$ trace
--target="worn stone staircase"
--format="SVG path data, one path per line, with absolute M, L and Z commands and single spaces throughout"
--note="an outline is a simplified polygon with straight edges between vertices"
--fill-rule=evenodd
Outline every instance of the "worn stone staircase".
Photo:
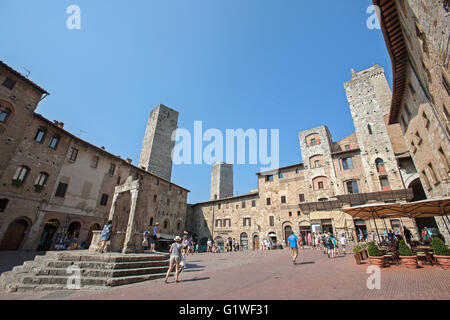
M 80 289 L 103 289 L 110 287 L 123 285 L 161 278 L 165 277 L 169 264 L 169 255 L 164 253 L 152 254 L 132 254 L 106 253 L 102 254 L 85 251 L 51 251 L 42 256 L 36 256 L 34 261 L 27 261 L 21 266 L 14 267 L 12 271 L 2 273 L 0 277 L 0 288 L 10 292 L 57 290 L 71 290 L 70 284 L 74 284 L 74 275 L 80 274 Z

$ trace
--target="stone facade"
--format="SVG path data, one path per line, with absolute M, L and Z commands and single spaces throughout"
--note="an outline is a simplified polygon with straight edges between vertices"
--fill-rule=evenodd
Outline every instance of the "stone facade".
M 210 200 L 214 200 L 219 199 L 231 197 L 233 196 L 233 165 L 220 162 L 215 164 L 212 166 L 211 181 L 211 185 Z
M 0 85 L 0 104 L 3 110 L 9 109 L 9 114 L 1 116 L 0 129 L 1 148 L 0 187 L 0 250 L 50 250 L 76 237 L 80 245 L 83 241 L 86 249 L 91 241 L 94 231 L 101 229 L 109 216 L 113 202 L 117 205 L 116 212 L 113 222 L 118 233 L 127 233 L 131 205 L 129 197 L 125 195 L 116 196 L 117 188 L 125 188 L 131 181 L 140 180 L 141 191 L 134 214 L 133 233 L 141 235 L 157 222 L 161 222 L 162 232 L 173 234 L 181 234 L 184 229 L 187 197 L 189 191 L 165 179 L 133 165 L 131 159 L 125 160 L 79 138 L 64 129 L 64 124 L 57 121 L 53 122 L 34 112 L 40 99 L 46 92 L 2 62 L 0 66 L 0 84 L 4 83 L 7 78 L 15 82 L 12 89 Z M 179 117 L 177 113 L 172 117 Z
M 171 139 L 173 134 L 177 128 L 178 118 L 178 112 L 161 104 L 151 111 L 146 130 L 139 162 L 139 167 L 143 168 L 148 171 L 167 180 L 171 181 L 172 165 L 172 151 L 174 147 L 175 139 Z
M 344 233 L 350 238 L 355 239 L 358 228 L 369 233 L 378 229 L 381 234 L 387 229 L 406 226 L 417 236 L 414 223 L 411 219 L 376 220 L 364 222 L 343 213 L 341 209 L 369 203 L 402 202 L 413 199 L 412 190 L 407 191 L 402 181 L 416 174 L 409 156 L 405 151 L 405 145 L 397 141 L 391 145 L 391 134 L 396 134 L 398 129 L 387 125 L 386 118 L 390 101 L 390 91 L 382 68 L 377 65 L 360 72 L 352 72 L 352 79 L 345 85 L 356 132 L 335 143 L 326 125 L 299 132 L 299 141 L 302 157 L 301 163 L 258 174 L 258 189 L 252 193 L 196 204 L 189 207 L 187 229 L 197 234 L 201 244 L 205 244 L 208 239 L 215 239 L 219 244 L 228 239 L 239 240 L 244 248 L 258 250 L 263 240 L 276 240 L 279 245 L 293 232 L 304 236 L 313 231 L 328 231 L 337 234 Z M 380 177 L 387 177 L 388 183 L 382 182 Z M 371 123 L 371 134 L 367 129 Z M 405 168 L 401 172 L 400 165 Z
M 402 0 L 400 1 L 373 2 L 381 7 L 381 24 L 393 65 L 394 79 L 393 102 L 390 106 L 389 123 L 399 125 L 418 174 L 415 179 L 407 181 L 413 185 L 421 185 L 424 190 L 423 198 L 440 198 L 450 196 L 450 94 L 449 81 L 450 77 L 449 60 L 449 40 L 450 26 L 448 22 L 448 1 L 443 2 L 428 0 L 417 1 L 413 0 Z M 448 241 L 450 239 L 448 229 L 450 225 L 450 220 L 436 217 L 437 225 Z M 385 22 L 389 15 L 390 28 L 386 28 Z

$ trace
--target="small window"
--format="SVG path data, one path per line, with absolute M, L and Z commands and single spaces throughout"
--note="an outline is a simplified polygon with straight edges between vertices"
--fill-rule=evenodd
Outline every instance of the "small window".
M 255 207 L 256 205 L 256 201 L 254 200 L 252 200 L 252 207 Z
M 314 163 L 315 168 L 318 168 L 322 165 L 320 165 L 320 160 L 315 160 Z
M 353 165 L 352 158 L 344 158 L 343 160 L 342 158 L 343 169 L 346 170 L 352 169 L 354 168 Z
M 5 212 L 7 206 L 9 202 L 9 200 L 5 198 L 1 199 L 0 200 L 0 212 Z
M 242 201 L 241 206 L 244 210 L 246 207 L 246 202 L 244 201 Z
M 69 157 L 69 161 L 74 162 L 76 161 L 78 153 L 78 149 L 72 147 L 71 150 Z
M 22 183 L 23 182 L 24 182 L 27 176 L 30 169 L 27 167 L 23 166 L 19 166 L 17 169 L 15 174 L 13 178 L 14 181 Z
M 159 185 L 160 183 L 159 179 L 156 179 L 156 185 Z
M 100 205 L 105 206 L 107 205 L 108 199 L 108 195 L 106 194 L 102 194 L 101 199 Z
M 156 193 L 153 197 L 153 202 L 156 202 L 157 201 L 157 197 Z
M 180 231 L 181 227 L 181 223 L 179 222 L 177 222 L 177 231 Z
M 16 83 L 17 82 L 13 80 L 8 77 L 7 77 L 3 83 L 4 84 L 2 85 L 10 90 L 12 90 L 14 87 Z
M 170 205 L 170 199 L 167 199 L 167 205 Z
M 424 120 L 425 127 L 428 129 L 430 125 L 430 121 L 427 116 L 425 112 L 424 113 L 423 111 L 422 116 Z
M 305 195 L 303 194 L 299 194 L 299 201 L 302 202 L 300 203 L 305 202 Z
M 270 226 L 274 226 L 274 216 L 270 216 L 269 219 L 269 224 Z
M 115 164 L 111 163 L 110 166 L 108 173 L 112 176 L 114 175 L 116 167 Z
M 218 205 L 218 209 L 221 209 L 221 204 L 219 203 Z
M 167 229 L 168 227 L 168 221 L 166 221 L 168 220 L 164 221 L 164 229 Z
M 350 145 L 345 145 L 345 150 L 350 150 Z
M 43 187 L 45 187 L 47 181 L 49 176 L 47 173 L 43 172 L 41 172 L 38 176 L 35 182 L 35 185 Z
M 296 174 L 299 174 L 299 169 L 298 168 L 295 170 Z
M 297 216 L 300 216 L 300 211 L 297 211 Z
M 324 202 L 328 201 L 328 198 L 319 198 L 318 201 L 320 202 Z
M 7 108 L 8 109 L 3 109 L 0 104 L 0 123 L 6 123 L 6 122 L 9 117 L 11 113 L 11 110 Z
M 98 166 L 99 161 L 99 157 L 98 156 L 94 156 L 92 159 L 91 166 L 93 168 L 97 168 Z
M 57 146 L 58 146 L 59 140 L 60 138 L 57 136 L 53 136 L 50 142 L 49 147 L 56 150 Z
M 372 128 L 370 124 L 369 123 L 367 127 L 368 128 L 368 132 L 371 136 L 373 133 Z
M 251 225 L 251 218 L 244 218 L 244 222 L 243 223 L 244 227 L 250 227 Z
M 68 184 L 60 182 L 59 183 L 55 194 L 55 198 L 56 197 L 64 198 L 68 187 Z
M 121 181 L 121 176 L 118 176 L 117 181 L 117 185 L 120 185 Z
M 292 217 L 292 212 L 289 212 L 289 217 Z
M 347 189 L 349 194 L 358 194 L 359 192 L 357 181 L 350 181 L 346 183 L 347 185 Z
M 273 175 L 268 175 L 270 176 L 266 176 L 265 180 L 266 182 L 271 181 L 273 181 Z
M 279 175 L 279 179 L 283 179 L 284 176 L 282 172 L 280 172 Z
M 267 205 L 270 205 L 271 204 L 271 200 L 272 199 L 268 198 L 266 200 Z
M 281 199 L 281 203 L 285 204 L 286 202 L 286 196 L 282 196 Z
M 318 189 L 324 189 L 324 183 L 321 181 L 319 181 L 318 184 Z
M 313 138 L 311 140 L 311 146 L 318 144 L 316 143 L 316 139 L 314 138 Z
M 41 128 L 39 128 L 36 133 L 34 140 L 37 142 L 42 143 L 44 139 L 46 133 L 45 129 Z
M 153 226 L 153 223 L 154 219 L 152 216 L 150 219 L 149 226 Z

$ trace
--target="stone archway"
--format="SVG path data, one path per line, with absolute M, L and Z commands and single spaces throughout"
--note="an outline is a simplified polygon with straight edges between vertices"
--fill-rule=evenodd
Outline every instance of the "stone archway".
M 289 236 L 294 233 L 291 226 L 290 225 L 286 225 L 284 228 L 284 235 L 286 243 L 287 243 L 288 239 Z
M 248 237 L 247 233 L 243 232 L 242 234 L 241 232 L 240 239 L 240 248 L 242 248 L 242 250 L 248 250 Z
M 24 218 L 18 218 L 10 223 L 1 243 L 0 247 L 0 251 L 15 251 L 19 249 L 24 239 L 26 232 L 31 224 Z
M 256 234 L 254 235 L 253 236 L 253 250 L 260 250 L 260 241 L 259 236 L 260 235 Z
M 54 239 L 57 232 L 58 226 L 59 228 L 60 223 L 58 220 L 54 219 L 47 221 L 44 226 L 41 236 L 39 245 L 37 249 L 39 251 L 46 251 L 51 250 L 53 249 Z

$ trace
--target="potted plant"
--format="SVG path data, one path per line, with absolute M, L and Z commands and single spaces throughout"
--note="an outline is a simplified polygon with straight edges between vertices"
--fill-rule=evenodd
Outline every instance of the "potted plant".
M 23 181 L 18 179 L 13 179 L 12 181 L 12 185 L 16 187 L 20 187 L 22 185 Z
M 365 243 L 363 243 L 360 245 L 361 249 L 361 256 L 362 260 L 367 259 L 368 257 L 367 244 Z
M 446 270 L 450 269 L 450 251 L 441 239 L 437 237 L 433 237 L 432 240 L 432 246 L 435 258 L 436 258 L 439 265 L 445 270 Z
M 383 268 L 384 266 L 384 257 L 382 253 L 374 242 L 369 242 L 368 245 L 368 250 L 370 262 L 373 265 L 375 265 L 379 267 L 379 268 Z
M 361 257 L 361 248 L 358 244 L 353 250 L 354 254 L 354 256 L 356 264 L 360 265 L 361 263 L 362 258 Z
M 407 246 L 404 240 L 400 240 L 399 243 L 399 253 L 402 263 L 404 263 L 407 268 L 416 269 L 418 266 L 418 259 L 416 254 L 415 256 L 411 249 Z
M 43 186 L 39 184 L 35 184 L 34 186 L 35 192 L 41 192 L 44 187 Z

